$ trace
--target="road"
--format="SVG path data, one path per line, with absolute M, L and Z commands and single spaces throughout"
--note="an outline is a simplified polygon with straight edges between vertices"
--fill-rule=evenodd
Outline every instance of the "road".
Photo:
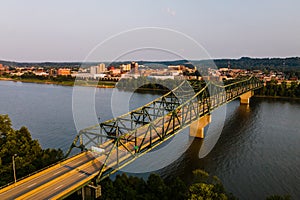
M 18 182 L 0 190 L 0 198 L 1 200 L 8 199 L 15 199 L 43 185 L 48 182 L 61 176 L 64 174 L 73 170 L 87 162 L 95 159 L 95 158 L 92 153 L 85 152 L 79 154 L 51 167 L 31 176 L 19 181 Z

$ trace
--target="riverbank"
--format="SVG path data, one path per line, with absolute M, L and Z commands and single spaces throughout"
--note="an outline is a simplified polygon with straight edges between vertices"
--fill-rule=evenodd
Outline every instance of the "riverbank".
M 31 83 L 44 84 L 48 84 L 64 86 L 69 86 L 73 87 L 75 82 L 76 81 L 54 81 L 48 80 L 30 79 L 17 79 L 0 77 L 0 81 L 9 81 L 18 82 Z M 97 82 L 93 81 L 83 81 L 79 80 L 77 81 L 76 82 L 76 86 L 94 87 L 101 88 L 115 88 L 115 86 L 116 82 L 106 81 L 99 81 L 97 85 L 95 83 Z
M 64 86 L 69 86 L 73 87 L 75 82 L 76 82 L 76 86 L 90 87 L 103 88 L 115 88 L 117 83 L 118 82 L 108 81 L 88 81 L 84 80 L 68 81 L 55 81 L 49 80 L 29 79 L 18 79 L 10 78 L 0 77 L 0 81 L 9 81 L 18 82 L 31 83 L 44 84 L 48 84 Z M 159 89 L 157 88 L 139 88 L 134 91 L 140 93 L 164 94 L 170 90 Z M 300 98 L 299 97 L 295 97 L 275 96 L 259 95 L 255 95 L 253 96 L 259 98 L 280 99 L 300 100 Z M 127 91 L 131 90 L 124 88 L 119 90 Z

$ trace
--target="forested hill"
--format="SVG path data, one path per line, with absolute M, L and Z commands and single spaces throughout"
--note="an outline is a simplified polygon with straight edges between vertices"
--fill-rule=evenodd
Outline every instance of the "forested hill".
M 211 67 L 214 63 L 218 68 L 222 68 L 230 66 L 231 68 L 248 69 L 273 70 L 271 69 L 283 71 L 290 70 L 300 70 L 300 57 L 276 58 L 257 58 L 243 57 L 238 59 L 218 59 L 210 60 L 193 60 L 192 63 L 194 64 L 198 64 L 201 66 Z M 20 62 L 8 61 L 0 60 L 0 64 L 13 67 L 27 67 L 31 66 L 48 67 L 68 67 L 73 68 L 71 67 L 88 66 L 95 65 L 101 63 L 101 61 L 97 62 L 84 63 L 78 62 L 40 62 L 42 63 L 34 62 Z M 191 62 L 187 60 L 178 60 L 174 61 L 135 61 L 142 65 L 160 64 L 164 66 L 173 65 L 187 64 Z M 128 63 L 132 61 L 123 61 L 121 62 L 113 62 L 111 63 L 107 62 L 103 62 L 108 66 L 110 65 L 117 66 L 124 63 Z
M 186 60 L 170 61 L 161 61 L 155 62 L 139 61 L 138 63 L 140 64 L 157 63 L 165 65 L 172 65 L 185 64 L 189 63 L 196 64 L 202 66 L 211 67 L 215 65 L 219 68 L 225 68 L 229 66 L 230 68 L 241 69 L 253 69 L 251 70 L 258 69 L 262 70 L 266 69 L 268 70 L 272 69 L 279 70 L 285 69 L 283 70 L 296 69 L 300 69 L 300 57 L 278 58 L 259 58 L 241 57 L 243 58 L 235 59 L 225 59 L 203 60 L 194 60 L 190 61 Z
M 53 68 L 57 67 L 64 67 L 73 68 L 78 67 L 82 64 L 79 62 L 22 62 L 10 61 L 0 60 L 0 64 L 11 67 L 33 67 L 31 66 L 40 67 L 49 67 Z
M 220 59 L 214 60 L 215 63 L 219 68 L 228 67 L 229 64 L 231 68 L 257 69 L 277 69 L 275 70 L 286 69 L 299 68 L 300 70 L 300 57 L 280 58 L 255 58 L 243 57 L 239 59 Z

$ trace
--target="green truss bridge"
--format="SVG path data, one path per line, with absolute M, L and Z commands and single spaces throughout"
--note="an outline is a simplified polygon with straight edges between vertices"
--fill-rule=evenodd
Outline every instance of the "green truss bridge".
M 204 138 L 204 127 L 211 122 L 211 113 L 219 107 L 235 99 L 240 98 L 242 104 L 249 104 L 249 98 L 253 95 L 253 91 L 259 88 L 263 85 L 259 80 L 253 77 L 249 77 L 224 86 L 217 83 L 208 81 L 205 85 L 197 81 L 193 82 L 182 81 L 180 85 L 164 95 L 141 107 L 115 118 L 85 129 L 81 130 L 74 140 L 67 154 L 69 154 L 73 148 L 79 148 L 82 152 L 45 169 L 0 189 L 0 199 L 62 199 L 75 192 L 81 190 L 82 194 L 89 193 L 96 197 L 100 195 L 101 191 L 100 185 L 102 180 L 174 136 L 186 127 L 190 126 L 190 135 L 196 137 Z

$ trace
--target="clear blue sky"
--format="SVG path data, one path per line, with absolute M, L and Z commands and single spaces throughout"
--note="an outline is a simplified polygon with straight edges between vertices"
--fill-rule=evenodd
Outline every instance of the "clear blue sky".
M 2 0 L 0 4 L 0 59 L 20 61 L 80 61 L 84 59 L 92 48 L 112 35 L 131 29 L 141 27 L 157 27 L 168 28 L 185 33 L 193 38 L 202 45 L 213 58 L 237 58 L 242 56 L 259 57 L 277 57 L 300 56 L 300 0 L 251 0 L 247 1 L 237 0 L 196 0 L 192 1 L 172 0 L 153 1 L 149 0 L 122 0 L 118 1 L 90 0 L 53 0 L 49 1 L 35 0 Z M 105 49 L 114 56 L 114 49 L 120 47 L 116 44 Z M 196 59 L 197 55 L 191 56 Z M 134 43 L 134 37 L 131 42 Z

